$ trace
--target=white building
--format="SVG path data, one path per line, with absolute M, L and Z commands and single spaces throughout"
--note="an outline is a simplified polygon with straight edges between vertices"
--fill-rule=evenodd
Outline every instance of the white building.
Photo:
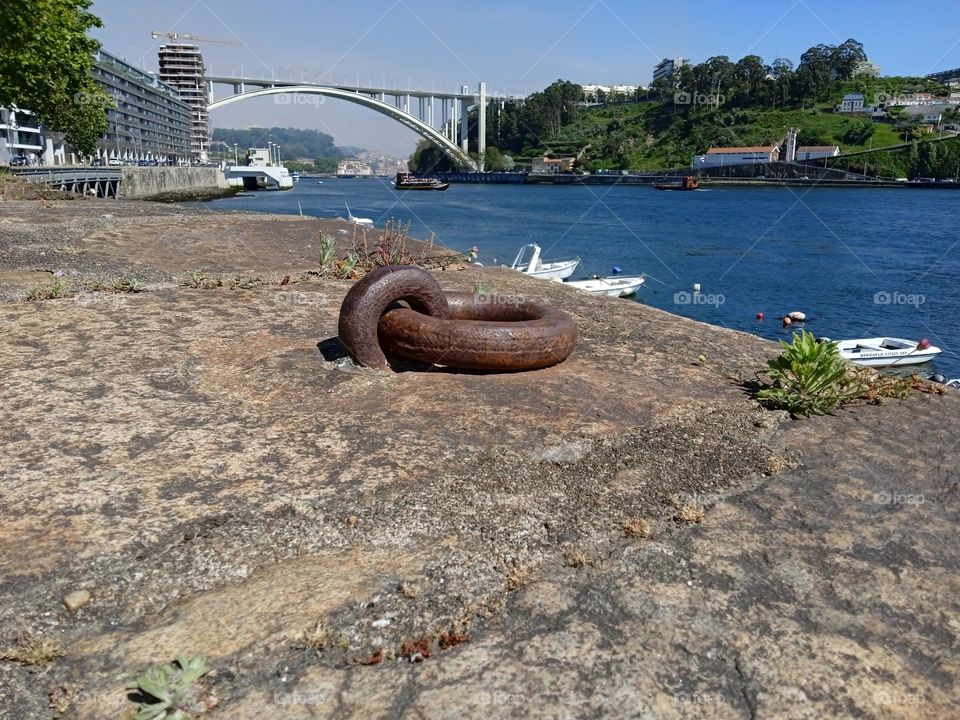
M 245 157 L 246 159 L 245 166 L 266 167 L 273 165 L 270 148 L 251 148 L 247 150 Z
M 795 157 L 796 161 L 807 161 L 839 156 L 840 154 L 840 148 L 837 146 L 799 146 L 796 150 Z
M 751 146 L 744 147 L 710 148 L 704 155 L 694 155 L 692 162 L 694 169 L 702 169 L 718 167 L 759 164 L 779 161 L 780 150 L 778 146 Z
M 371 166 L 359 158 L 348 158 L 338 161 L 337 175 L 346 176 L 356 175 L 357 176 L 369 176 L 373 174 Z
M 553 158 L 545 156 L 531 158 L 531 174 L 556 174 L 572 170 L 575 159 L 575 156 L 564 156 Z
M 16 108 L 0 108 L 0 163 L 9 164 L 14 157 L 21 157 L 26 158 L 28 162 L 36 162 L 44 150 L 45 144 L 39 122 L 34 114 L 30 111 Z
M 864 98 L 862 94 L 858 93 L 851 93 L 844 96 L 839 107 L 837 108 L 838 112 L 848 113 L 851 112 L 864 112 Z
M 654 83 L 661 79 L 671 80 L 673 76 L 682 66 L 686 65 L 689 61 L 680 57 L 675 58 L 665 58 L 653 68 L 653 81 Z

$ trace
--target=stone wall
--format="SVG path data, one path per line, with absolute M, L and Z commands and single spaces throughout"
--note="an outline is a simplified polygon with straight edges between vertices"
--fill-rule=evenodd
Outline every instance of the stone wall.
M 127 199 L 139 199 L 172 193 L 195 192 L 207 192 L 226 189 L 230 187 L 223 173 L 217 167 L 124 167 L 120 187 L 120 196 Z

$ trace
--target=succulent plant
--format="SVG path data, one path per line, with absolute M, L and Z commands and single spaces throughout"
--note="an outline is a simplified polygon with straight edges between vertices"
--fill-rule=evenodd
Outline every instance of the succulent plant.
M 205 688 L 197 682 L 211 670 L 203 656 L 188 657 L 184 655 L 178 655 L 174 662 L 152 668 L 128 685 L 128 689 L 139 691 L 143 697 L 134 720 L 190 720 L 211 707 L 211 703 L 204 698 Z

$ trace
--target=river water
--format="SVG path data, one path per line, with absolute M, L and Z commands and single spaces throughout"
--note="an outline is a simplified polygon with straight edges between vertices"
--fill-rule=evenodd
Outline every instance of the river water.
M 304 214 L 325 217 L 346 216 L 345 202 L 355 216 L 372 218 L 380 227 L 391 217 L 410 224 L 413 237 L 435 236 L 437 243 L 462 251 L 477 245 L 481 263 L 511 262 L 522 243 L 539 242 L 545 260 L 576 255 L 583 259 L 574 277 L 609 274 L 615 264 L 626 274 L 647 274 L 650 278 L 634 300 L 702 321 L 749 332 L 771 339 L 788 339 L 794 328 L 785 330 L 779 318 L 794 309 L 807 313 L 809 331 L 836 339 L 886 335 L 914 339 L 925 337 L 944 351 L 936 362 L 918 367 L 921 372 L 937 371 L 960 378 L 960 233 L 951 219 L 960 204 L 960 192 L 903 189 L 755 188 L 704 189 L 694 192 L 660 192 L 646 186 L 453 185 L 447 192 L 397 192 L 384 179 L 303 180 L 290 191 L 259 191 L 207 204 L 216 208 Z

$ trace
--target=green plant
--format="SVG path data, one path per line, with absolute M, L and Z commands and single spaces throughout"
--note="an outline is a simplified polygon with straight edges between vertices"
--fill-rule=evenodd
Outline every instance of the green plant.
M 338 258 L 335 239 L 331 235 L 321 234 L 320 243 L 320 270 L 321 274 L 325 274 L 332 270 Z
M 833 343 L 818 343 L 812 333 L 802 331 L 794 336 L 791 344 L 780 342 L 783 349 L 778 357 L 768 362 L 771 385 L 757 392 L 757 397 L 771 407 L 787 410 L 794 415 L 826 414 L 838 407 L 859 397 L 867 390 L 868 385 L 861 374 L 854 372 L 850 365 L 841 357 L 837 348 Z
M 212 698 L 204 698 L 204 688 L 197 682 L 211 670 L 202 656 L 190 658 L 179 654 L 174 662 L 149 669 L 144 674 L 128 685 L 128 689 L 139 691 L 143 699 L 139 705 L 135 720 L 190 720 L 212 706 L 211 702 Z
M 63 297 L 66 286 L 66 281 L 59 280 L 47 286 L 34 287 L 28 293 L 26 297 L 26 301 L 36 301 L 50 299 L 55 299 Z

